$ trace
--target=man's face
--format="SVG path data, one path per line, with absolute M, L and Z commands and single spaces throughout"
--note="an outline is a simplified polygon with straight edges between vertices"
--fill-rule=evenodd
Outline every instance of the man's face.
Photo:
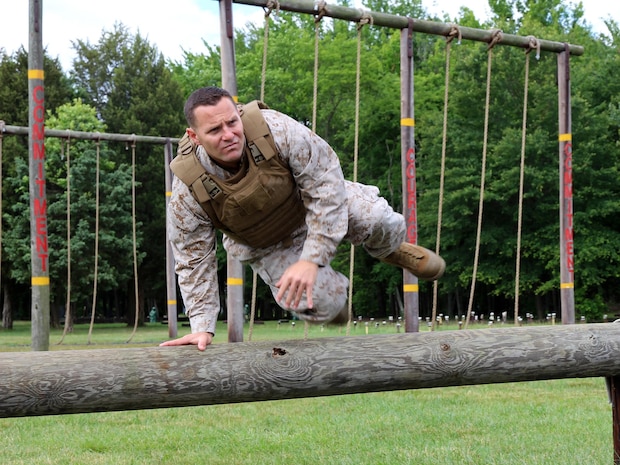
M 243 153 L 245 142 L 242 122 L 236 106 L 229 98 L 223 98 L 214 106 L 200 106 L 194 109 L 195 121 L 194 127 L 188 128 L 187 132 L 191 140 L 195 143 L 203 146 L 209 156 L 222 166 L 228 168 L 237 168 Z

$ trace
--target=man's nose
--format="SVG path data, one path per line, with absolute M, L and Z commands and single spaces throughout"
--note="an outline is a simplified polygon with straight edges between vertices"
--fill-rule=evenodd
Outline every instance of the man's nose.
M 225 126 L 224 129 L 224 139 L 229 140 L 233 139 L 235 138 L 235 134 L 232 128 L 228 126 Z

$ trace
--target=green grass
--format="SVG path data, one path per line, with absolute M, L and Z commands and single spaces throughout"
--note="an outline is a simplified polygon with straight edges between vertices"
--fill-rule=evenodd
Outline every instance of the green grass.
M 167 326 L 156 323 L 150 323 L 139 328 L 129 344 L 127 343 L 133 331 L 133 327 L 123 323 L 116 323 L 112 324 L 96 324 L 92 331 L 89 345 L 89 324 L 75 325 L 72 332 L 67 334 L 61 344 L 63 329 L 50 329 L 50 350 L 85 349 L 136 347 L 155 345 L 167 338 Z M 24 321 L 15 321 L 12 330 L 0 330 L 0 351 L 31 351 L 31 329 L 30 322 Z
M 76 348 L 84 348 L 91 349 L 102 348 L 139 347 L 158 344 L 168 339 L 168 326 L 160 323 L 147 323 L 138 329 L 134 337 L 127 343 L 134 328 L 123 323 L 95 324 L 90 337 L 90 345 L 88 336 L 89 324 L 74 325 L 73 331 L 65 336 L 63 343 L 59 344 L 62 338 L 63 328 L 50 330 L 50 350 L 64 350 Z M 305 325 L 303 321 L 298 321 L 279 324 L 275 321 L 267 321 L 260 324 L 255 324 L 252 329 L 247 322 L 244 327 L 244 341 L 250 340 L 250 328 L 252 341 L 267 340 L 300 339 L 306 336 L 310 338 L 348 335 L 346 326 L 329 326 Z M 13 330 L 0 330 L 0 351 L 29 351 L 31 344 L 30 322 L 22 321 L 15 321 Z M 368 334 L 379 334 L 394 333 L 398 330 L 394 323 L 383 324 L 383 320 L 378 320 L 369 323 L 368 327 L 363 323 L 350 327 L 349 334 L 352 336 Z M 214 343 L 227 343 L 227 328 L 225 322 L 218 322 Z M 179 337 L 189 332 L 191 328 L 179 325 L 178 330 Z M 456 325 L 450 328 L 456 330 Z
M 7 419 L 0 419 L 0 465 L 38 464 L 86 465 L 225 464 L 289 465 L 322 464 L 354 465 L 387 464 L 443 465 L 480 464 L 566 464 L 593 465 L 613 463 L 611 410 L 603 379 L 576 379 L 363 394 L 334 397 L 183 408 Z M 132 329 L 122 325 L 97 325 L 92 333 L 96 345 L 86 345 L 88 327 L 77 327 L 61 347 L 52 344 L 52 350 L 72 348 L 123 347 Z M 273 323 L 254 326 L 253 340 L 304 337 L 304 325 L 298 321 L 295 328 Z M 29 350 L 29 325 L 20 322 L 14 331 L 0 331 L 0 350 Z M 147 347 L 167 338 L 167 328 L 160 324 L 153 324 L 139 329 L 131 345 Z M 337 335 L 345 329 L 309 327 L 309 337 Z M 395 331 L 392 326 L 369 327 L 369 333 Z M 218 344 L 226 341 L 226 328 L 222 325 L 219 329 Z M 365 328 L 357 328 L 352 334 L 365 334 Z M 52 341 L 62 332 L 52 331 Z

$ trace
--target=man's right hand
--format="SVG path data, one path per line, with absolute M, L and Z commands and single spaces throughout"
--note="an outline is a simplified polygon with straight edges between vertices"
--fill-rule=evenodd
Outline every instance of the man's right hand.
M 299 260 L 294 264 L 288 267 L 282 276 L 275 285 L 279 290 L 275 300 L 288 309 L 296 310 L 305 291 L 308 309 L 313 309 L 312 290 L 317 278 L 318 270 L 318 265 L 312 262 L 303 260 Z
M 177 339 L 167 341 L 160 344 L 160 347 L 167 346 L 193 345 L 197 345 L 198 350 L 204 351 L 208 345 L 212 344 L 213 334 L 206 332 L 198 332 L 189 334 Z

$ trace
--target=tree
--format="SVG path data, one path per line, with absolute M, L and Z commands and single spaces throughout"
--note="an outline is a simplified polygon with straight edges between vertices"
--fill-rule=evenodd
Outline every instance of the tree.
M 618 208 L 613 181 L 618 170 L 616 159 L 607 155 L 617 151 L 618 107 L 613 77 L 617 54 L 611 44 L 618 43 L 618 27 L 610 22 L 610 37 L 595 38 L 583 19 L 583 9 L 558 0 L 532 1 L 496 0 L 489 2 L 494 16 L 486 24 L 478 20 L 470 9 L 463 7 L 457 18 L 443 18 L 471 28 L 498 28 L 508 33 L 579 44 L 596 51 L 597 60 L 572 59 L 573 99 L 573 133 L 588 136 L 587 154 L 575 168 L 575 247 L 588 251 L 577 260 L 584 269 L 575 279 L 583 286 L 576 292 L 578 306 L 584 307 L 592 296 L 616 287 L 617 249 L 619 239 L 611 221 Z M 519 168 L 524 82 L 524 51 L 496 45 L 493 52 L 484 210 L 475 306 L 486 312 L 511 306 L 514 296 Z M 453 47 L 448 124 L 446 179 L 441 249 L 449 268 L 440 285 L 441 304 L 449 314 L 462 310 L 472 277 L 478 209 L 488 48 L 482 43 L 466 43 Z M 530 312 L 556 311 L 559 282 L 557 98 L 555 53 L 543 53 L 539 60 L 531 53 L 520 288 L 522 307 Z M 362 56 L 358 180 L 378 186 L 395 208 L 401 209 L 401 183 L 399 109 L 399 31 L 368 27 L 362 30 Z M 418 186 L 418 224 L 421 244 L 433 249 L 437 220 L 442 135 L 445 40 L 430 35 L 414 34 L 416 138 Z M 319 59 L 316 131 L 336 149 L 347 177 L 352 177 L 354 148 L 355 66 L 357 31 L 354 25 L 339 21 L 319 23 Z M 311 16 L 280 12 L 270 16 L 265 99 L 269 105 L 310 126 L 312 122 L 312 109 L 315 23 Z M 354 307 L 359 313 L 386 312 L 399 291 L 401 273 L 357 253 L 355 282 Z M 264 28 L 251 25 L 236 34 L 237 81 L 241 102 L 260 97 Z M 208 55 L 188 56 L 186 64 L 175 68 L 180 74 L 184 68 L 192 79 L 202 75 L 217 76 L 220 63 L 217 49 L 210 49 Z M 424 15 L 418 2 L 373 1 L 366 4 L 371 10 L 419 17 Z M 344 245 L 333 262 L 334 267 L 348 274 L 348 247 Z M 422 308 L 427 307 L 428 284 L 421 283 Z M 605 301 L 613 301 L 615 291 L 606 291 Z
M 111 160 L 112 154 L 104 142 L 100 150 L 99 180 L 100 184 L 99 231 L 95 231 L 96 203 L 97 150 L 94 142 L 48 138 L 46 142 L 46 162 L 48 213 L 48 236 L 50 255 L 51 308 L 58 310 L 51 317 L 56 324 L 66 301 L 67 289 L 67 270 L 69 255 L 67 248 L 67 197 L 70 193 L 71 229 L 70 247 L 71 261 L 71 302 L 79 309 L 86 312 L 76 316 L 89 316 L 93 289 L 94 273 L 94 253 L 95 233 L 99 234 L 98 288 L 102 294 L 115 292 L 119 286 L 131 281 L 133 274 L 131 228 L 131 167 L 126 164 L 117 165 Z M 29 228 L 28 217 L 18 213 L 28 209 L 28 165 L 19 158 L 16 177 L 9 178 L 10 186 L 19 196 L 18 200 L 10 205 L 5 218 L 8 228 L 5 238 L 7 261 L 15 264 L 10 275 L 19 282 L 27 283 L 30 277 L 29 273 L 30 253 L 29 244 L 21 238 Z M 91 132 L 105 132 L 105 126 L 96 118 L 95 109 L 76 100 L 71 104 L 61 105 L 54 114 L 48 113 L 47 124 L 49 128 Z M 67 159 L 70 159 L 70 191 L 67 190 Z M 112 309 L 100 307 L 108 316 L 112 316 Z
M 602 316 L 602 306 L 590 303 L 602 294 L 609 303 L 614 299 L 603 289 L 615 289 L 617 262 L 618 229 L 611 227 L 610 219 L 618 210 L 617 187 L 612 180 L 617 172 L 617 157 L 609 157 L 618 147 L 608 143 L 617 138 L 617 124 L 610 122 L 616 94 L 609 78 L 617 54 L 592 38 L 587 28 L 581 25 L 582 9 L 569 9 L 559 2 L 549 1 L 542 10 L 539 3 L 493 2 L 496 27 L 516 33 L 583 45 L 594 53 L 589 57 L 572 57 L 571 64 L 574 148 L 574 187 L 576 271 L 576 307 L 592 317 Z M 498 306 L 509 304 L 514 295 L 517 195 L 523 90 L 523 51 L 496 46 L 493 52 L 488 153 L 483 219 L 476 305 L 487 312 Z M 521 274 L 520 279 L 523 308 L 556 312 L 559 283 L 559 236 L 557 115 L 556 54 L 543 53 L 540 60 L 531 59 L 528 116 Z M 441 284 L 444 291 L 462 295 L 471 281 L 482 148 L 482 129 L 487 52 L 481 46 L 453 47 L 449 108 L 445 197 L 443 209 L 442 252 L 449 265 Z M 443 76 L 440 49 L 418 68 L 417 95 L 417 129 L 421 183 L 430 187 L 420 193 L 420 223 L 432 224 L 438 197 L 437 183 L 441 140 Z M 518 3 L 520 16 L 517 22 L 512 15 Z
M 80 95 L 84 97 L 84 102 L 95 106 L 98 115 L 105 123 L 109 132 L 170 137 L 180 137 L 185 129 L 182 111 L 184 101 L 180 86 L 173 78 L 161 53 L 139 34 L 132 35 L 123 24 L 116 24 L 112 31 L 104 31 L 97 45 L 79 40 L 73 43 L 77 54 L 71 74 Z M 144 308 L 149 308 L 156 302 L 165 307 L 165 252 L 166 248 L 165 227 L 165 195 L 164 170 L 167 166 L 162 148 L 144 144 L 136 147 L 136 177 L 141 187 L 137 197 L 137 221 L 142 224 L 142 233 L 145 239 L 141 248 L 144 258 L 139 269 L 140 289 L 140 318 L 144 315 Z M 113 150 L 116 164 L 129 163 L 127 159 L 128 147 L 117 147 Z
M 572 6 L 560 0 L 492 0 L 492 20 L 482 24 L 468 7 L 462 8 L 458 17 L 443 20 L 474 28 L 497 28 L 509 33 L 583 45 L 587 51 L 584 57 L 571 57 L 571 75 L 573 119 L 576 288 L 577 311 L 595 319 L 618 303 L 619 232 L 615 219 L 620 208 L 617 184 L 620 136 L 620 90 L 617 82 L 620 27 L 608 19 L 609 34 L 595 34 L 585 21 L 581 5 Z M 74 45 L 78 54 L 71 77 L 76 90 L 110 132 L 179 136 L 183 131 L 182 100 L 196 87 L 220 83 L 219 49 L 205 44 L 205 54 L 185 54 L 183 62 L 169 63 L 140 34 L 132 35 L 119 23 L 95 44 L 77 40 Z M 485 312 L 510 306 L 514 298 L 516 232 L 524 66 L 524 50 L 496 45 L 493 54 L 483 224 L 475 305 Z M 453 46 L 448 123 L 446 178 L 441 247 L 449 267 L 439 286 L 442 310 L 449 314 L 461 311 L 472 277 L 480 179 L 487 57 L 486 44 L 465 43 Z M 523 312 L 556 310 L 559 284 L 556 55 L 544 52 L 538 61 L 531 53 L 520 288 Z M 399 105 L 399 31 L 367 26 L 362 29 L 358 180 L 376 185 L 398 211 L 402 202 L 401 187 Z M 437 220 L 442 139 L 445 42 L 441 37 L 414 33 L 416 143 L 418 186 L 418 223 L 421 244 L 433 249 Z M 355 130 L 354 126 L 357 32 L 355 24 L 326 20 L 319 23 L 319 60 L 316 131 L 338 151 L 346 177 L 353 177 Z M 265 102 L 310 127 L 313 115 L 314 17 L 281 12 L 270 16 Z M 137 147 L 139 192 L 138 200 L 144 257 L 139 274 L 142 282 L 158 283 L 149 290 L 141 284 L 143 299 L 163 299 L 164 211 L 162 156 L 158 147 Z M 357 252 L 353 302 L 356 313 L 380 316 L 398 307 L 401 273 Z M 264 28 L 250 25 L 236 34 L 237 77 L 240 102 L 260 98 Z M 27 125 L 27 61 L 24 53 L 0 60 L 0 116 L 11 125 L 20 120 Z M 5 138 L 5 148 L 11 146 L 7 172 L 15 179 L 4 187 L 6 205 L 24 205 L 21 188 L 27 165 L 26 144 L 18 138 Z M 423 18 L 420 2 L 373 0 L 366 5 L 373 11 Z M 55 64 L 46 73 L 47 94 L 52 108 L 67 102 L 66 81 Z M 28 236 L 27 226 L 12 218 L 21 212 L 3 215 L 6 227 L 15 236 L 13 257 L 27 250 L 17 239 Z M 128 164 L 126 147 L 108 144 L 109 158 L 114 167 Z M 84 160 L 76 163 L 75 171 L 92 170 L 92 144 L 79 148 Z M 348 275 L 349 247 L 343 244 L 332 265 Z M 61 196 L 63 165 L 57 158 L 50 168 L 55 175 L 54 195 Z M 421 308 L 428 313 L 430 286 L 421 282 Z M 260 302 L 273 302 L 268 289 L 261 290 L 258 297 Z M 129 296 L 128 284 L 121 279 L 116 284 Z M 224 252 L 219 249 L 222 277 Z M 61 226 L 53 240 L 61 240 Z M 114 225 L 120 231 L 127 225 Z
M 15 211 L 14 215 L 25 221 L 25 227 L 12 231 L 12 219 L 4 211 L 2 215 L 3 227 L 3 247 L 4 253 L 2 259 L 3 328 L 10 327 L 13 318 L 29 318 L 30 306 L 29 301 L 30 275 L 21 280 L 15 279 L 14 274 L 19 274 L 18 264 L 6 258 L 7 253 L 11 253 L 11 243 L 4 238 L 16 233 L 19 244 L 29 244 L 29 202 L 27 200 L 24 209 Z M 27 73 L 28 69 L 28 55 L 23 46 L 11 55 L 6 54 L 4 50 L 0 48 L 0 119 L 8 125 L 27 127 L 29 110 Z M 3 206 L 5 210 L 19 202 L 20 191 L 13 189 L 12 181 L 17 177 L 28 176 L 28 141 L 26 137 L 14 136 L 4 136 L 3 141 Z M 69 81 L 63 72 L 58 59 L 50 59 L 46 53 L 44 59 L 45 85 L 45 106 L 49 109 L 54 109 L 70 100 L 72 93 Z M 22 271 L 27 274 L 31 269 L 28 261 Z M 25 174 L 19 171 L 22 166 L 26 166 Z
M 171 69 L 174 81 L 175 80 L 179 85 L 185 99 L 195 90 L 204 86 L 218 86 L 221 82 L 221 63 L 219 47 L 214 47 L 203 41 L 206 50 L 206 54 L 201 54 L 184 51 L 183 57 L 183 61 L 169 62 L 168 65 Z
M 393 174 L 399 164 L 393 164 L 386 175 L 386 160 L 399 160 L 398 142 L 400 126 L 393 123 L 399 121 L 398 75 L 399 33 L 394 31 L 385 44 L 378 42 L 371 28 L 365 26 L 362 31 L 360 90 L 359 164 L 357 177 L 363 182 L 380 185 L 397 209 L 401 208 L 400 171 L 394 179 Z M 351 179 L 353 175 L 355 145 L 356 67 L 358 36 L 357 26 L 341 22 L 319 24 L 320 43 L 318 54 L 319 68 L 318 72 L 315 129 L 339 154 L 345 176 Z M 279 12 L 271 21 L 267 55 L 265 101 L 271 107 L 288 115 L 312 128 L 313 110 L 315 24 L 311 18 Z M 353 306 L 358 314 L 377 315 L 399 310 L 394 297 L 399 291 L 401 271 L 379 263 L 361 250 L 355 256 L 356 269 L 373 269 L 377 265 L 377 272 L 356 274 L 354 285 L 359 291 L 354 294 Z M 264 32 L 262 28 L 249 27 L 247 32 L 239 31 L 235 42 L 238 67 L 237 82 L 241 102 L 259 98 Z M 343 243 L 331 265 L 348 276 L 350 247 Z

